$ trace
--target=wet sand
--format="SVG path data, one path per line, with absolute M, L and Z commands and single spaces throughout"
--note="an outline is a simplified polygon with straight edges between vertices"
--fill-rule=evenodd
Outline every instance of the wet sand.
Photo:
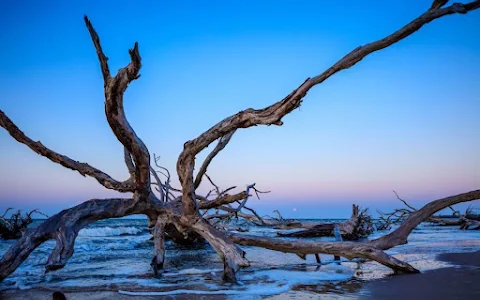
M 421 274 L 393 276 L 368 282 L 359 282 L 354 279 L 339 285 L 334 285 L 330 288 L 323 284 L 321 289 L 316 288 L 312 290 L 307 289 L 293 290 L 287 293 L 265 298 L 278 299 L 304 299 L 304 297 L 311 299 L 419 299 L 480 299 L 480 251 L 470 253 L 451 253 L 438 255 L 437 259 L 457 266 L 428 271 Z M 194 300 L 207 299 L 228 299 L 222 295 L 195 295 L 189 294 L 165 296 L 134 296 L 122 295 L 115 291 L 85 291 L 63 290 L 68 300 L 86 299 L 90 300 L 109 299 L 131 300 L 142 299 L 190 299 Z M 0 299 L 13 300 L 20 300 L 35 299 L 42 300 L 52 299 L 53 290 L 43 289 L 32 289 L 30 290 L 10 290 L 0 294 Z M 347 288 L 349 284 L 354 285 L 351 289 Z
M 480 251 L 472 253 L 451 253 L 438 255 L 436 259 L 450 263 L 457 266 L 428 271 L 421 274 L 393 276 L 388 278 L 381 279 L 366 283 L 362 290 L 360 299 L 407 299 L 411 300 L 416 299 L 480 299 Z
M 160 296 L 136 296 L 122 295 L 115 291 L 97 291 L 93 292 L 65 292 L 66 300 L 101 300 L 105 299 L 126 300 L 137 300 L 142 299 L 147 300 L 151 299 L 160 300 L 203 300 L 207 299 L 220 300 L 226 299 L 226 297 L 221 295 L 192 295 L 186 294 L 182 295 Z M 0 294 L 0 299 L 13 300 L 52 300 L 53 291 L 42 289 L 32 289 L 30 290 L 24 290 L 10 291 Z

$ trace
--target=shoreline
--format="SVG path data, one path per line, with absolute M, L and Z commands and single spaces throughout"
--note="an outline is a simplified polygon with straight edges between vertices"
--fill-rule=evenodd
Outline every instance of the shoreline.
M 368 281 L 360 281 L 354 278 L 338 284 L 323 283 L 322 293 L 295 288 L 287 293 L 268 296 L 258 296 L 258 298 L 279 299 L 291 298 L 298 299 L 304 297 L 320 297 L 325 296 L 340 299 L 418 299 L 428 298 L 437 299 L 472 299 L 480 297 L 480 250 L 475 252 L 455 253 L 444 253 L 436 256 L 436 260 L 449 263 L 453 266 L 427 271 L 420 274 L 399 275 Z M 189 293 L 160 296 L 132 296 L 122 294 L 116 291 L 99 289 L 93 290 L 86 288 L 68 288 L 61 290 L 69 300 L 86 299 L 92 300 L 103 299 L 216 299 L 228 299 L 230 295 L 194 294 Z M 34 299 L 43 300 L 52 299 L 52 293 L 57 290 L 46 288 L 23 289 L 0 291 L 0 298 L 8 300 L 23 300 Z M 255 297 L 254 295 L 244 295 L 240 297 L 250 296 Z
M 452 264 L 453 266 L 428 271 L 418 274 L 403 275 L 393 276 L 372 281 L 366 283 L 360 292 L 360 299 L 478 299 L 480 295 L 480 250 L 475 252 L 457 253 L 443 253 L 436 256 L 437 260 Z

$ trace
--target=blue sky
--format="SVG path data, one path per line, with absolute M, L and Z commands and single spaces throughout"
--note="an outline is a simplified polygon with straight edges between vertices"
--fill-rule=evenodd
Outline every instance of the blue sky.
M 103 111 L 103 83 L 94 48 L 82 17 L 87 14 L 99 34 L 112 72 L 129 63 L 128 49 L 138 40 L 143 63 L 141 79 L 131 84 L 125 96 L 126 112 L 131 124 L 153 153 L 160 155 L 162 164 L 174 172 L 176 160 L 183 144 L 227 116 L 249 107 L 260 108 L 282 99 L 308 77 L 317 75 L 355 47 L 383 37 L 404 25 L 427 9 L 432 1 L 352 1 L 262 1 L 141 1 L 133 5 L 131 1 L 2 1 L 0 5 L 1 46 L 0 67 L 0 108 L 30 137 L 61 153 L 96 166 L 119 180 L 129 176 L 124 165 L 122 148 L 110 131 Z M 480 37 L 475 30 L 480 27 L 480 12 L 475 11 L 466 15 L 449 16 L 432 22 L 410 37 L 391 47 L 368 57 L 352 68 L 336 75 L 311 91 L 300 108 L 284 118 L 284 126 L 252 128 L 238 132 L 211 166 L 208 173 L 223 187 L 234 185 L 242 187 L 253 182 L 261 189 L 273 191 L 259 200 L 251 199 L 251 205 L 266 213 L 278 208 L 288 217 L 348 217 L 351 203 L 387 210 L 398 205 L 393 189 L 418 207 L 430 200 L 480 188 L 480 117 Z M 4 130 L 0 130 L 0 207 L 38 208 L 53 213 L 88 199 L 116 195 L 90 179 L 54 164 L 13 140 Z M 201 163 L 204 153 L 198 156 L 197 164 Z

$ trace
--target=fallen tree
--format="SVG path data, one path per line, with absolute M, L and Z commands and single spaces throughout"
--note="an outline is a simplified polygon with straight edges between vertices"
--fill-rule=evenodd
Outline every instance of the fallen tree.
M 299 237 L 303 238 L 310 237 L 331 237 L 335 236 L 335 228 L 338 228 L 340 234 L 343 240 L 356 240 L 367 237 L 374 231 L 372 219 L 368 214 L 366 209 L 360 210 L 357 205 L 353 205 L 352 212 L 352 216 L 344 222 L 340 223 L 329 223 L 311 224 L 302 226 L 304 230 L 288 233 L 277 233 L 278 236 L 283 237 Z
M 194 139 L 186 142 L 177 162 L 176 169 L 180 184 L 176 198 L 167 175 L 167 180 L 160 180 L 157 172 L 152 170 L 149 150 L 130 125 L 124 112 L 123 97 L 128 85 L 140 77 L 141 59 L 137 42 L 129 51 L 131 62 L 112 76 L 98 35 L 86 16 L 85 23 L 90 33 L 99 60 L 104 82 L 105 114 L 110 127 L 119 142 L 125 147 L 125 163 L 130 175 L 128 179 L 119 181 L 100 170 L 86 163 L 82 163 L 54 151 L 24 134 L 4 113 L 0 110 L 0 125 L 15 139 L 37 153 L 65 167 L 95 179 L 106 188 L 130 195 L 124 198 L 92 199 L 52 216 L 36 228 L 29 229 L 9 249 L 0 260 L 0 281 L 12 273 L 29 255 L 34 249 L 47 240 L 55 238 L 56 244 L 49 256 L 45 268 L 47 272 L 62 268 L 73 254 L 75 240 L 80 229 L 97 220 L 140 214 L 146 215 L 153 232 L 154 244 L 152 264 L 155 274 L 162 274 L 165 250 L 164 238 L 167 231 L 172 230 L 185 235 L 194 234 L 206 240 L 220 256 L 224 266 L 223 280 L 235 282 L 238 269 L 249 266 L 244 252 L 236 244 L 261 247 L 277 251 L 296 253 L 300 255 L 324 253 L 351 258 L 358 257 L 376 261 L 392 269 L 397 273 L 414 273 L 419 271 L 410 265 L 386 254 L 384 250 L 406 243 L 409 234 L 415 227 L 436 212 L 457 203 L 480 199 L 480 189 L 431 202 L 413 213 L 394 231 L 376 240 L 360 242 L 317 242 L 233 234 L 215 227 L 199 212 L 213 208 L 238 214 L 244 207 L 250 189 L 231 195 L 223 194 L 212 199 L 198 194 L 197 190 L 212 160 L 228 143 L 237 130 L 259 125 L 283 125 L 282 118 L 300 106 L 304 97 L 312 87 L 321 83 L 337 72 L 350 68 L 371 53 L 388 47 L 412 34 L 431 21 L 452 14 L 464 14 L 480 7 L 480 0 L 463 4 L 455 3 L 444 8 L 446 1 L 439 5 L 436 0 L 430 9 L 397 31 L 386 37 L 355 49 L 321 74 L 308 79 L 284 98 L 262 109 L 246 109 L 224 119 Z M 204 161 L 196 175 L 194 175 L 196 155 L 216 141 L 217 145 Z M 235 209 L 229 205 L 237 201 L 241 202 Z

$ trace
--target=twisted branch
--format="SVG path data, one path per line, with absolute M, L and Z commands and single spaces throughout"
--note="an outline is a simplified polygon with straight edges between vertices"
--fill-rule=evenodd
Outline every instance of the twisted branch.
M 185 143 L 184 148 L 177 161 L 177 171 L 183 190 L 182 204 L 184 212 L 186 216 L 195 214 L 196 210 L 194 193 L 195 187 L 193 176 L 193 172 L 195 164 L 195 156 L 214 141 L 222 137 L 230 134 L 240 128 L 246 128 L 258 125 L 283 125 L 282 118 L 289 113 L 300 106 L 303 98 L 312 87 L 321 83 L 337 72 L 350 68 L 368 55 L 374 52 L 385 48 L 392 45 L 414 33 L 423 26 L 438 18 L 448 15 L 458 13 L 463 14 L 480 7 L 480 1 L 477 0 L 466 4 L 462 4 L 456 3 L 450 6 L 443 8 L 430 9 L 409 23 L 399 30 L 377 41 L 356 48 L 320 75 L 308 79 L 292 92 L 281 100 L 263 109 L 254 109 L 250 108 L 226 118 L 209 129 L 196 138 Z
M 136 134 L 130 125 L 125 114 L 123 104 L 123 95 L 127 88 L 129 83 L 139 78 L 139 73 L 141 66 L 141 59 L 138 48 L 138 43 L 136 42 L 133 48 L 129 50 L 131 61 L 127 66 L 119 70 L 116 76 L 111 78 L 106 56 L 105 56 L 102 50 L 99 37 L 92 25 L 87 16 L 84 16 L 85 23 L 89 31 L 98 56 L 104 81 L 105 97 L 105 111 L 107 120 L 112 130 L 117 138 L 131 155 L 136 169 L 134 180 L 136 190 L 135 192 L 144 199 L 150 192 L 150 156 L 147 148 L 143 142 Z

